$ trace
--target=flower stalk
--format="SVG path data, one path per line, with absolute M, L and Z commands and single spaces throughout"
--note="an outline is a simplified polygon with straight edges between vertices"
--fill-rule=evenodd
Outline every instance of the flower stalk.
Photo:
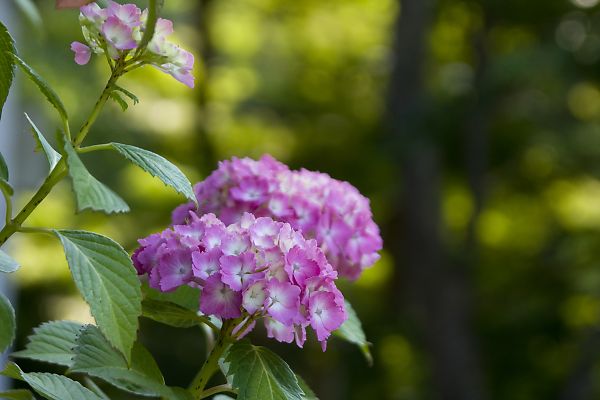
M 192 394 L 195 400 L 199 400 L 215 393 L 211 392 L 207 393 L 204 389 L 209 380 L 219 368 L 218 361 L 231 344 L 232 340 L 232 332 L 235 326 L 234 321 L 230 320 L 224 322 L 224 323 L 214 345 L 201 369 L 193 380 L 188 389 Z

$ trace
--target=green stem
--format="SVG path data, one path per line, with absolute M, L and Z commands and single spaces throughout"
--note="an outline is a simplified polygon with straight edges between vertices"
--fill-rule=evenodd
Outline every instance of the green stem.
M 108 143 L 104 144 L 100 144 L 83 147 L 76 149 L 78 153 L 87 153 L 97 151 L 107 150 L 111 150 L 113 149 L 112 144 Z
M 219 385 L 208 389 L 203 392 L 202 395 L 201 399 L 207 398 L 213 395 L 220 393 L 227 392 L 236 394 L 238 392 L 230 386 L 226 384 L 223 385 Z
M 117 62 L 113 71 L 101 95 L 95 104 L 90 115 L 79 131 L 75 138 L 73 139 L 72 143 L 74 147 L 78 148 L 81 144 L 89 132 L 90 129 L 98 117 L 104 105 L 107 101 L 117 81 L 124 73 L 126 65 L 122 60 Z
M 71 135 L 69 123 L 67 119 L 65 117 L 62 121 L 65 134 L 68 141 L 71 141 Z
M 24 233 L 34 233 L 47 234 L 54 235 L 53 230 L 47 228 L 29 227 L 21 227 L 16 231 Z
M 66 175 L 67 170 L 64 158 L 62 158 L 56 165 L 35 194 L 21 210 L 14 219 L 8 222 L 0 232 L 0 246 L 6 242 L 10 236 L 20 229 L 23 223 L 41 202 L 50 192 L 53 187 Z
M 213 348 L 202 367 L 190 385 L 188 389 L 192 394 L 195 400 L 203 399 L 204 389 L 208 381 L 219 368 L 218 361 L 230 345 L 231 341 L 231 333 L 235 325 L 232 321 L 226 321 L 223 325 Z

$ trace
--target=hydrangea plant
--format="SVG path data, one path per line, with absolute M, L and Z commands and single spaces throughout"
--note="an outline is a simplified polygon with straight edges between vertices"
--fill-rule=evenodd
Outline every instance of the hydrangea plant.
M 281 358 L 266 348 L 252 345 L 247 337 L 259 323 L 264 325 L 268 337 L 303 347 L 307 339 L 307 330 L 313 330 L 324 352 L 332 335 L 358 345 L 370 362 L 369 346 L 358 318 L 336 284 L 338 277 L 354 280 L 377 260 L 382 242 L 367 199 L 348 183 L 335 180 L 325 174 L 304 170 L 294 171 L 267 155 L 258 160 L 236 158 L 221 162 L 217 170 L 194 187 L 175 165 L 151 151 L 123 143 L 83 144 L 104 105 L 111 98 L 126 110 L 128 98 L 136 103 L 137 97 L 118 84 L 120 77 L 147 64 L 166 73 L 192 89 L 194 56 L 167 39 L 174 29 L 171 21 L 160 18 L 160 1 L 150 0 L 148 9 L 142 10 L 136 5 L 107 1 L 105 7 L 83 0 L 79 18 L 85 43 L 74 40 L 71 46 L 76 64 L 89 64 L 92 54 L 103 55 L 112 72 L 105 87 L 83 125 L 72 134 L 69 114 L 55 91 L 18 55 L 6 27 L 0 23 L 0 110 L 6 100 L 16 66 L 22 69 L 57 111 L 61 128 L 54 147 L 26 114 L 38 147 L 49 163 L 49 174 L 20 212 L 13 214 L 13 189 L 9 182 L 9 170 L 0 154 L 0 188 L 6 203 L 5 225 L 0 232 L 0 246 L 15 234 L 50 234 L 61 242 L 75 284 L 88 305 L 96 323 L 87 325 L 66 321 L 49 321 L 35 329 L 24 349 L 11 353 L 12 357 L 39 360 L 66 368 L 64 375 L 22 371 L 15 362 L 8 362 L 1 374 L 24 382 L 35 392 L 46 399 L 104 400 L 109 398 L 98 385 L 99 381 L 136 395 L 173 400 L 198 400 L 225 393 L 238 399 L 314 399 L 318 398 Z M 139 240 L 139 246 L 131 255 L 113 240 L 93 232 L 25 226 L 29 216 L 62 178 L 70 178 L 78 211 L 89 210 L 110 214 L 130 211 L 124 200 L 90 173 L 79 154 L 97 151 L 114 151 L 179 192 L 188 201 L 172 212 L 173 225 Z M 169 387 L 152 355 L 138 340 L 140 316 L 176 327 L 202 326 L 209 348 L 203 365 L 187 388 Z M 5 351 L 14 340 L 15 314 L 11 303 L 0 293 L 0 351 Z M 0 250 L 0 273 L 11 273 L 20 268 L 19 263 Z M 0 393 L 0 399 L 35 399 L 32 390 L 14 390 Z M 209 387 L 210 380 L 220 370 L 223 383 Z

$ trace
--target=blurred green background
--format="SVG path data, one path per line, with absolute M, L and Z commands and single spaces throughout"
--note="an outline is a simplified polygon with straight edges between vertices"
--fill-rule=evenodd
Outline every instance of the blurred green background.
M 208 175 L 220 159 L 269 153 L 289 165 L 323 171 L 354 184 L 369 198 L 386 242 L 381 261 L 356 282 L 340 284 L 362 319 L 376 361 L 370 369 L 355 347 L 332 339 L 326 354 L 312 341 L 304 350 L 266 340 L 259 330 L 252 339 L 277 351 L 312 387 L 321 399 L 448 399 L 452 400 L 599 399 L 600 395 L 600 12 L 599 0 L 193 0 L 166 0 L 164 14 L 175 22 L 176 40 L 196 55 L 197 89 L 191 90 L 149 67 L 129 75 L 120 83 L 142 100 L 123 114 L 117 104 L 109 104 L 87 140 L 89 144 L 112 140 L 146 147 L 171 159 L 195 182 Z M 131 214 L 113 217 L 90 213 L 75 215 L 69 184 L 61 184 L 29 220 L 34 225 L 88 229 L 109 235 L 133 251 L 137 238 L 165 228 L 172 209 L 183 200 L 156 180 L 110 153 L 98 153 L 84 157 L 92 173 L 122 195 L 131 206 Z M 69 43 L 82 38 L 75 11 L 55 11 L 51 0 L 39 0 L 43 25 L 35 29 L 24 17 L 17 47 L 24 58 L 57 89 L 77 126 L 88 113 L 108 78 L 108 70 L 100 56 L 84 68 L 73 63 Z M 19 349 L 34 326 L 49 319 L 89 320 L 88 309 L 74 289 L 59 243 L 49 237 L 18 235 L 10 241 L 14 255 L 24 266 L 13 278 L 18 287 Z M 186 386 L 203 360 L 203 339 L 200 330 L 175 330 L 143 320 L 141 338 L 155 354 L 170 384 Z M 49 137 L 60 123 L 32 84 L 21 80 L 21 109 L 32 114 Z M 1 134 L 27 135 L 26 120 L 20 116 L 20 130 Z M 35 188 L 21 190 L 23 203 Z M 22 362 L 24 369 L 48 367 Z M 42 157 L 25 150 L 26 159 Z M 26 160 L 21 168 L 34 168 Z

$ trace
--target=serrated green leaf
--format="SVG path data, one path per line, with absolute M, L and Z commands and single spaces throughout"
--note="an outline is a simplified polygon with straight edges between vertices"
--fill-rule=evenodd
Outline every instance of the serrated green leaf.
M 300 387 L 304 393 L 303 399 L 306 400 L 319 400 L 318 398 L 312 390 L 304 380 L 303 378 L 296 374 L 296 377 L 298 381 L 298 383 Z
M 68 118 L 67 112 L 62 102 L 56 93 L 41 76 L 13 52 L 10 53 L 10 55 L 23 72 L 29 77 L 32 82 L 34 82 L 47 99 L 57 110 L 62 120 L 66 121 Z
M 9 300 L 0 292 L 0 353 L 3 353 L 12 343 L 14 339 L 15 333 L 15 313 L 13 308 Z
M 50 171 L 54 168 L 61 158 L 61 155 L 53 149 L 44 136 L 35 124 L 25 112 L 25 116 L 31 127 L 33 136 L 36 143 L 36 150 L 43 152 L 49 164 Z
M 345 305 L 348 316 L 348 318 L 338 330 L 334 331 L 334 335 L 358 346 L 362 352 L 369 365 L 373 365 L 373 358 L 370 349 L 370 344 L 367 340 L 362 327 L 362 324 L 355 311 L 349 302 L 345 300 Z
M 9 92 L 14 76 L 15 63 L 13 59 L 10 55 L 16 52 L 14 45 L 14 41 L 4 24 L 0 22 L 0 118 L 2 114 L 2 110 L 8 96 Z M 2 177 L 6 180 L 8 180 L 8 175 Z
M 17 261 L 12 258 L 7 254 L 4 251 L 0 250 L 0 272 L 5 273 L 10 273 L 14 272 L 18 270 L 20 266 Z
M 190 182 L 184 174 L 172 163 L 163 157 L 150 151 L 144 149 L 129 145 L 117 143 L 111 143 L 111 146 L 122 155 L 145 171 L 158 178 L 166 185 L 170 186 L 190 200 L 196 201 L 196 199 Z
M 124 356 L 117 350 L 116 350 L 95 325 L 86 325 L 83 330 L 76 340 L 76 344 L 73 351 L 74 357 L 70 367 L 70 371 L 87 373 L 86 369 L 109 367 L 128 369 L 128 363 Z
M 111 400 L 94 381 L 90 378 L 86 376 L 84 379 L 84 382 L 86 387 L 97 395 L 104 400 Z
M 128 109 L 128 105 L 124 99 L 115 91 L 112 91 L 109 96 L 110 96 L 111 99 L 120 106 L 123 112 L 127 110 Z
M 35 400 L 33 393 L 28 390 L 22 389 L 18 390 L 11 390 L 3 392 L 0 392 L 0 399 L 13 400 Z
M 247 341 L 243 341 L 232 344 L 225 359 L 227 371 L 227 375 L 232 377 L 233 388 L 238 389 L 237 400 L 302 400 L 304 394 L 298 383 L 296 376 L 284 360 L 266 348 L 252 345 Z
M 25 373 L 14 363 L 10 362 L 0 374 L 15 379 L 25 381 L 39 394 L 50 400 L 103 400 L 77 382 L 63 376 L 47 373 Z
M 187 328 L 199 325 L 203 323 L 203 319 L 199 317 L 196 313 L 186 308 L 172 302 L 149 299 L 144 299 L 142 302 L 142 316 L 167 325 L 180 328 Z
M 152 39 L 154 35 L 156 23 L 158 19 L 164 0 L 149 0 L 148 11 L 148 15 L 146 24 L 140 45 L 137 47 L 144 49 Z
M 164 386 L 164 379 L 153 357 L 141 344 L 137 343 L 133 347 L 131 366 L 129 366 L 121 354 L 113 348 L 96 327 L 89 325 L 79 338 L 73 365 L 69 372 L 84 373 L 99 378 L 116 387 L 131 393 L 148 396 L 160 396 L 171 399 L 187 399 L 187 396 L 182 397 L 182 389 Z
M 76 345 L 78 336 L 84 328 L 84 325 L 68 321 L 52 321 L 43 324 L 34 329 L 34 333 L 28 337 L 28 343 L 24 350 L 12 353 L 13 357 L 32 359 L 36 360 L 70 367 L 73 363 L 74 349 Z
M 114 90 L 118 91 L 122 93 L 133 101 L 134 106 L 135 105 L 139 103 L 139 98 L 131 92 L 124 88 L 120 86 L 116 85 L 114 85 Z
M 157 376 L 156 372 L 158 368 L 154 360 L 141 345 L 136 344 L 137 349 L 132 352 L 132 367 L 130 368 L 126 360 L 105 338 L 95 326 L 90 325 L 80 336 L 75 349 L 75 355 L 70 372 L 84 373 L 101 379 L 119 388 L 136 394 L 147 395 L 157 395 L 155 388 L 165 383 L 159 370 Z M 149 369 L 151 374 L 146 374 L 138 369 Z
M 140 283 L 129 256 L 120 245 L 109 238 L 95 233 L 83 231 L 60 230 L 55 232 L 61 241 L 75 282 L 81 294 L 90 306 L 91 312 L 104 336 L 129 360 L 131 359 L 131 350 L 137 334 L 138 324 L 138 318 L 141 314 L 141 294 Z
M 0 179 L 5 179 L 3 180 L 8 181 L 9 179 L 9 172 L 8 167 L 4 158 L 2 154 L 0 152 Z
M 48 373 L 21 373 L 24 379 L 37 393 L 50 400 L 103 400 L 88 389 L 84 387 L 79 383 L 64 376 Z
M 125 201 L 105 185 L 91 175 L 77 154 L 71 144 L 65 141 L 64 146 L 70 176 L 72 181 L 73 189 L 77 202 L 77 208 L 79 212 L 88 209 L 110 213 L 129 212 L 129 207 Z

